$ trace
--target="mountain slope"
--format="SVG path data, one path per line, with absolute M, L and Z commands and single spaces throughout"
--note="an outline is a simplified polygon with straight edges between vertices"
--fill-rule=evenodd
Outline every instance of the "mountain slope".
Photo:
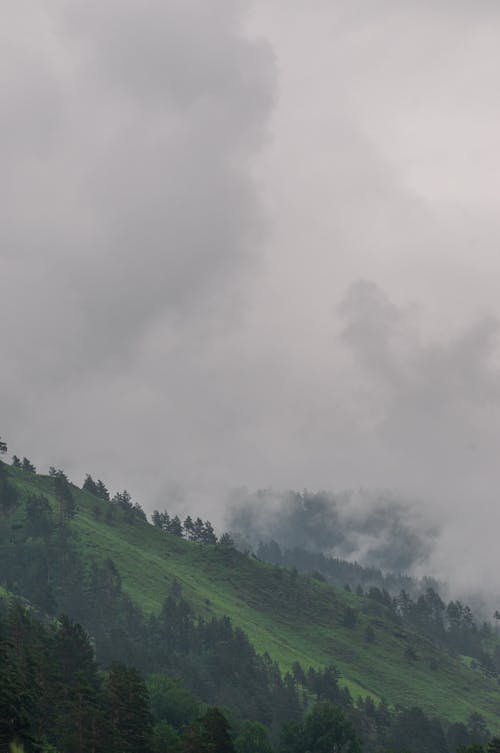
M 402 627 L 389 610 L 367 598 L 362 598 L 304 576 L 265 564 L 231 549 L 218 546 L 200 546 L 175 537 L 139 520 L 132 525 L 116 514 L 111 524 L 104 519 L 109 504 L 72 487 L 78 511 L 71 524 L 76 534 L 81 555 L 85 561 L 112 559 L 120 572 L 124 589 L 144 612 L 158 612 L 173 581 L 178 581 L 182 586 L 184 597 L 199 615 L 226 615 L 243 628 L 259 653 L 267 652 L 286 670 L 297 660 L 304 668 L 335 664 L 352 693 L 383 698 L 390 704 L 417 705 L 426 711 L 452 721 L 463 721 L 473 712 L 482 713 L 492 730 L 499 730 L 500 693 L 495 679 L 469 667 L 466 663 L 439 650 L 425 637 Z M 9 478 L 23 493 L 44 494 L 54 506 L 53 479 L 9 468 Z M 366 628 L 370 625 L 375 633 L 375 642 L 366 641 Z M 354 626 L 347 627 L 346 610 L 355 615 Z

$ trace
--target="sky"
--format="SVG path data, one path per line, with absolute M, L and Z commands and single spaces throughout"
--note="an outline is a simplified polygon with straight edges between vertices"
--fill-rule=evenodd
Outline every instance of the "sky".
M 429 567 L 471 588 L 491 578 L 500 561 L 494 533 L 499 516 L 500 398 L 499 364 L 500 194 L 500 7 L 490 0 L 466 1 L 300 0 L 145 0 L 5 0 L 0 38 L 0 344 L 0 432 L 13 452 L 30 457 L 42 471 L 50 465 L 64 468 L 77 484 L 87 472 L 104 479 L 112 490 L 127 488 L 148 512 L 156 507 L 200 512 L 222 522 L 224 496 L 233 488 L 392 490 L 443 528 Z

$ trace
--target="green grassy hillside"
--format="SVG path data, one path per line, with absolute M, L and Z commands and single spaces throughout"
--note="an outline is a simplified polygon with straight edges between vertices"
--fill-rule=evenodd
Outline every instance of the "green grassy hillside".
M 500 690 L 496 681 L 446 653 L 440 652 L 424 637 L 401 627 L 390 612 L 378 603 L 304 576 L 265 564 L 231 549 L 214 546 L 199 546 L 165 533 L 144 522 L 127 523 L 118 515 L 111 524 L 103 520 L 108 504 L 75 488 L 74 495 L 79 509 L 72 523 L 82 555 L 86 560 L 112 558 L 121 574 L 123 586 L 135 603 L 146 613 L 158 611 L 174 579 L 182 583 L 183 595 L 198 614 L 227 615 L 246 632 L 258 651 L 267 652 L 286 670 L 297 660 L 304 668 L 335 664 L 352 694 L 384 698 L 389 704 L 418 705 L 427 712 L 454 721 L 463 721 L 473 712 L 482 713 L 492 730 L 500 731 Z M 52 500 L 52 479 L 9 468 L 11 479 L 23 492 L 42 493 Z M 348 607 L 356 611 L 357 621 L 354 627 L 344 626 L 345 611 Z M 375 632 L 375 642 L 367 642 L 365 633 L 369 624 Z M 417 658 L 411 661 L 405 654 L 410 646 Z M 102 515 L 96 517 L 95 508 L 101 509 Z

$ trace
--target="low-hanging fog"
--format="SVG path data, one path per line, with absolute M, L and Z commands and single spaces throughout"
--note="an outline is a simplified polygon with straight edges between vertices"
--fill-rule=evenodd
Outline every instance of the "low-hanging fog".
M 41 468 L 61 466 L 77 484 L 86 471 L 103 478 L 112 489 L 127 487 L 149 512 L 155 507 L 194 511 L 224 524 L 224 505 L 234 488 L 353 490 L 367 507 L 383 493 L 407 503 L 420 532 L 434 531 L 420 567 L 464 590 L 494 585 L 500 557 L 496 543 L 500 489 L 500 310 L 499 123 L 500 7 L 491 2 L 404 2 L 217 0 L 84 0 L 6 0 L 0 37 L 0 176 L 1 432 L 12 452 L 28 456 Z

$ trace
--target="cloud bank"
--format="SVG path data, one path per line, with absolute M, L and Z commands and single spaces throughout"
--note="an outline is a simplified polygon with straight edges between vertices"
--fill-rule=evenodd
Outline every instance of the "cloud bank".
M 499 564 L 493 537 L 497 520 L 500 442 L 498 356 L 498 175 L 496 70 L 499 64 L 500 11 L 493 3 L 373 3 L 248 3 L 240 0 L 145 2 L 8 0 L 0 40 L 0 158 L 2 162 L 0 240 L 1 431 L 15 453 L 29 455 L 40 467 L 61 466 L 78 482 L 86 471 L 104 478 L 112 489 L 127 487 L 148 510 L 161 506 L 193 509 L 222 521 L 224 498 L 229 487 L 389 491 L 415 503 L 443 533 L 428 565 L 468 586 L 490 577 Z

